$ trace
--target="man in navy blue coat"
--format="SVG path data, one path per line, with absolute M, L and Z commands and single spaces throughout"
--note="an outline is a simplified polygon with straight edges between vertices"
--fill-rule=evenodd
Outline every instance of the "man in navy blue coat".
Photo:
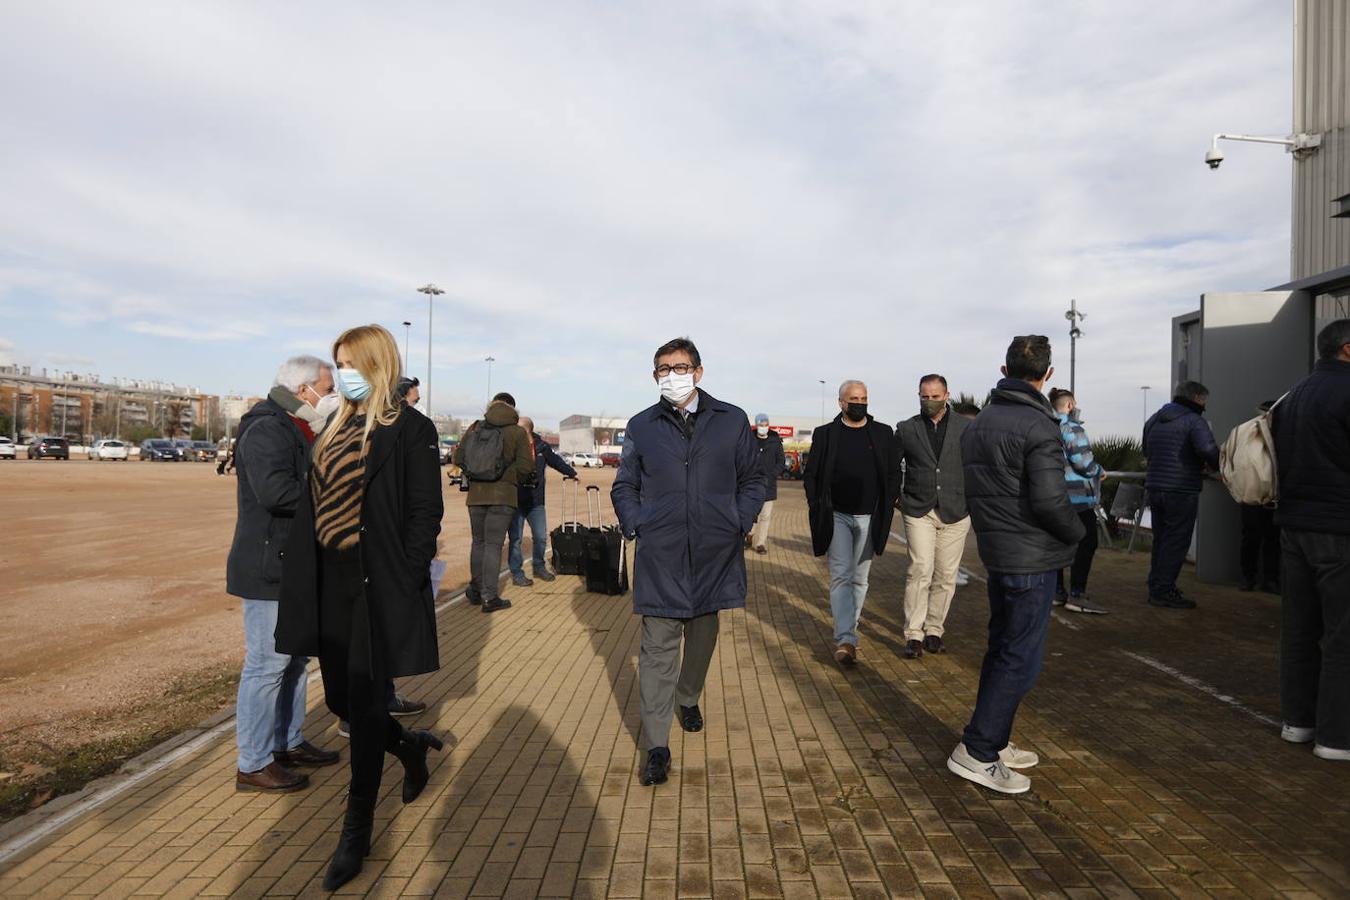
M 764 502 L 764 484 L 754 440 L 742 409 L 717 400 L 697 387 L 703 376 L 700 354 L 691 340 L 679 337 L 656 350 L 653 376 L 661 391 L 660 401 L 630 419 L 611 499 L 625 537 L 637 540 L 634 571 L 634 610 L 642 618 L 639 679 L 643 742 L 649 756 L 639 776 L 643 786 L 665 782 L 670 764 L 669 734 L 676 704 L 682 729 L 699 732 L 704 724 L 698 704 L 717 637 L 719 610 L 744 607 L 747 589 L 742 547 Z

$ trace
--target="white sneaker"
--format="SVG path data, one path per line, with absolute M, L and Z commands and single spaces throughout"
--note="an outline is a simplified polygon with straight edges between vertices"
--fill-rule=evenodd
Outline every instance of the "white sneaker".
M 1001 793 L 1010 794 L 1019 794 L 1028 791 L 1030 787 L 1030 779 L 1025 776 L 1011 770 L 1000 760 L 988 763 L 981 762 L 971 757 L 963 742 L 958 744 L 949 757 L 947 763 L 949 771 L 972 782 Z
M 1286 741 L 1291 743 L 1300 744 L 1311 743 L 1314 739 L 1314 728 L 1308 728 L 1292 726 L 1288 724 L 1283 724 L 1281 730 L 1281 738 Z
M 1350 761 L 1350 750 L 1331 748 L 1316 744 L 1313 750 L 1314 755 L 1322 759 L 1337 761 Z
M 1013 769 L 1024 769 L 1036 766 L 1039 761 L 1038 755 L 1034 752 L 1017 747 L 1014 743 L 1010 742 L 999 754 L 999 760 L 1006 766 Z

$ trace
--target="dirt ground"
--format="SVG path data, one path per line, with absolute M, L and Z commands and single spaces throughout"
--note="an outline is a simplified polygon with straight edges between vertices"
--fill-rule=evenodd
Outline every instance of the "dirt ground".
M 236 479 L 217 476 L 211 463 L 0 461 L 0 682 L 0 821 L 116 768 L 125 758 L 233 703 L 243 648 L 238 599 L 225 593 L 225 563 L 234 526 Z M 469 533 L 463 493 L 447 484 L 440 556 L 449 565 L 440 593 L 452 594 L 468 580 Z M 549 472 L 550 526 L 561 521 L 561 475 Z M 607 515 L 612 469 L 582 471 L 583 484 L 602 484 Z

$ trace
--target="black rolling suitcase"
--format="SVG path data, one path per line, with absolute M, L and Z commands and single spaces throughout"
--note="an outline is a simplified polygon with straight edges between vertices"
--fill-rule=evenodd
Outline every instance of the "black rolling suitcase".
M 592 525 L 582 532 L 584 553 L 583 562 L 587 592 L 610 595 L 621 595 L 627 593 L 629 587 L 626 554 L 626 544 L 618 525 L 605 526 L 600 511 L 599 487 L 590 485 L 587 489 L 588 503 L 588 516 Z
M 579 482 L 571 480 L 572 490 L 568 490 L 569 480 L 565 480 L 562 487 L 563 495 L 563 515 L 566 520 L 568 513 L 568 497 L 570 492 L 571 500 L 571 519 L 562 523 L 551 532 L 552 556 L 553 569 L 557 574 L 568 575 L 583 575 L 583 526 L 578 517 L 577 510 L 577 501 L 580 489 Z

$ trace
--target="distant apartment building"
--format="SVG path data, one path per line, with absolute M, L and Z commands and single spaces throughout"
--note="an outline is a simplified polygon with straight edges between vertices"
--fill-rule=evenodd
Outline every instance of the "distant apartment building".
M 156 381 L 117 378 L 106 381 L 94 374 L 55 371 L 24 366 L 0 366 L 0 415 L 9 420 L 8 435 L 22 442 L 43 435 L 62 436 L 81 444 L 107 437 L 118 437 L 138 426 L 155 428 L 159 434 L 168 434 L 171 429 L 179 436 L 189 436 L 195 426 L 224 432 L 226 419 L 221 398 L 199 392 L 195 388 Z M 222 435 L 210 434 L 213 439 Z

